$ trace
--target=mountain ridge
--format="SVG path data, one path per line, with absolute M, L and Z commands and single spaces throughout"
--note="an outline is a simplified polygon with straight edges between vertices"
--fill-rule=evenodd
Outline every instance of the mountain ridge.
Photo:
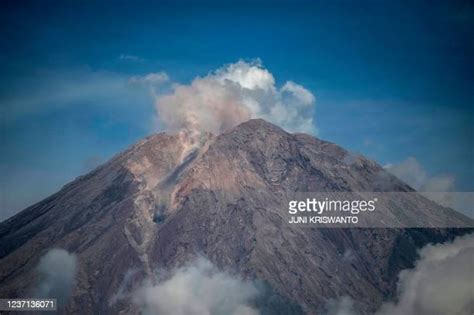
M 249 120 L 219 135 L 201 134 L 199 139 L 190 138 L 186 133 L 171 135 L 164 133 L 149 136 L 84 176 L 80 176 L 56 193 L 0 224 L 0 295 L 12 297 L 21 296 L 35 283 L 34 268 L 42 254 L 50 247 L 61 247 L 79 255 L 79 265 L 77 285 L 66 310 L 70 312 L 88 311 L 106 313 L 139 313 L 131 301 L 120 301 L 112 305 L 104 304 L 99 301 L 109 301 L 117 291 L 127 270 L 140 270 L 133 276 L 132 290 L 147 278 L 153 278 L 156 268 L 170 269 L 183 264 L 202 253 L 221 269 L 228 269 L 246 278 L 264 280 L 279 296 L 299 305 L 308 313 L 319 312 L 328 298 L 347 295 L 358 301 L 358 307 L 363 314 L 372 312 L 388 297 L 394 295 L 398 271 L 411 266 L 416 258 L 418 248 L 428 242 L 440 242 L 464 233 L 463 229 L 300 229 L 287 226 L 282 222 L 285 198 L 290 193 L 301 191 L 392 191 L 415 192 L 412 188 L 399 180 L 373 161 L 353 154 L 335 144 L 304 134 L 289 134 L 279 127 L 262 120 Z M 344 261 L 346 251 L 356 252 L 354 260 Z M 426 200 L 426 207 L 437 207 Z M 337 270 L 348 270 L 341 274 Z

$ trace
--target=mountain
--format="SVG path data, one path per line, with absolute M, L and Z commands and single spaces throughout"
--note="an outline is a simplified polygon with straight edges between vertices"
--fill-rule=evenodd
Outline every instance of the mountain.
M 262 304 L 262 313 L 320 313 L 328 299 L 343 296 L 353 297 L 362 313 L 373 313 L 384 300 L 395 295 L 398 272 L 412 266 L 417 257 L 417 249 L 430 242 L 442 242 L 464 233 L 470 229 L 456 228 L 409 229 L 397 228 L 303 228 L 285 223 L 288 197 L 296 192 L 411 192 L 402 201 L 407 210 L 405 215 L 434 223 L 450 221 L 452 226 L 472 227 L 472 220 L 452 210 L 443 208 L 420 196 L 417 205 L 409 196 L 417 195 L 412 189 L 371 160 L 352 154 L 336 145 L 305 134 L 291 134 L 263 120 L 251 120 L 219 135 L 202 134 L 198 140 L 185 133 L 174 135 L 160 133 L 146 138 L 91 172 L 64 186 L 60 191 L 0 224 L 0 297 L 25 297 L 37 281 L 36 268 L 41 257 L 51 248 L 62 248 L 76 254 L 78 258 L 76 283 L 69 302 L 63 311 L 70 313 L 119 314 L 136 314 L 140 310 L 128 299 L 113 300 L 122 287 L 127 276 L 127 291 L 133 291 L 146 279 L 154 279 L 156 269 L 170 270 L 187 262 L 198 254 L 206 257 L 219 268 L 249 279 L 257 279 L 266 285 L 270 297 L 256 302 Z M 381 214 L 387 218 L 393 215 L 387 207 Z

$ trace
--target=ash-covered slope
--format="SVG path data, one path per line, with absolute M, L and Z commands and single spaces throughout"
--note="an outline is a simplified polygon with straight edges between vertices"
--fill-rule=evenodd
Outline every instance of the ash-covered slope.
M 385 299 L 393 295 L 399 271 L 411 266 L 416 258 L 416 249 L 427 243 L 447 240 L 466 231 L 461 229 L 324 229 L 294 227 L 284 223 L 288 195 L 297 192 L 338 191 L 414 191 L 374 162 L 359 156 L 354 156 L 340 147 L 304 134 L 289 134 L 277 127 L 262 120 L 250 120 L 219 136 L 206 134 L 193 144 L 185 134 L 175 135 L 159 134 L 150 136 L 95 170 L 67 185 L 57 193 L 0 224 L 0 297 L 25 297 L 36 280 L 34 269 L 42 255 L 51 247 L 63 248 L 78 255 L 78 271 L 76 284 L 66 310 L 75 313 L 138 313 L 139 309 L 128 298 L 114 299 L 122 288 L 125 275 L 129 274 L 126 291 L 130 292 L 137 288 L 145 278 L 153 279 L 156 268 L 169 269 L 187 262 L 198 254 L 204 255 L 220 268 L 247 278 L 263 280 L 284 303 L 300 305 L 292 310 L 316 313 L 321 311 L 327 299 L 348 296 L 353 297 L 362 313 L 372 313 Z M 411 202 L 407 196 L 408 214 L 432 222 L 452 220 L 454 226 L 472 226 L 472 221 L 452 210 L 426 211 L 439 207 L 426 199 L 421 208 L 410 207 Z

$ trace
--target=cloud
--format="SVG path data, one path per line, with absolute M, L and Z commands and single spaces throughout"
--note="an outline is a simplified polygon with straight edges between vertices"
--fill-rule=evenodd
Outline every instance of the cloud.
M 144 59 L 138 56 L 127 54 L 122 54 L 117 58 L 122 61 L 133 62 L 143 62 L 144 60 Z
M 398 164 L 388 164 L 384 167 L 390 172 L 418 191 L 435 192 L 446 192 L 454 190 L 454 184 L 455 180 L 453 176 L 449 175 L 430 176 L 421 165 L 415 157 L 409 157 Z
M 326 311 L 325 315 L 355 315 L 359 314 L 355 311 L 354 304 L 353 300 L 349 297 L 348 296 L 344 296 L 338 299 L 333 299 L 329 300 L 326 304 Z
M 169 81 L 169 76 L 163 71 L 160 72 L 150 73 L 140 76 L 132 76 L 128 81 L 132 84 L 151 84 L 156 85 L 164 83 L 168 81 Z
M 471 315 L 474 304 L 473 296 L 474 290 L 474 275 L 472 262 L 474 255 L 474 233 L 457 238 L 452 242 L 435 245 L 430 244 L 422 248 L 419 252 L 419 258 L 413 269 L 407 269 L 400 272 L 398 286 L 398 295 L 396 301 L 383 303 L 375 315 Z M 325 306 L 326 311 L 325 315 L 356 315 L 360 314 L 351 298 L 346 295 L 336 299 L 330 299 Z
M 129 296 L 128 289 L 132 282 L 133 282 L 133 277 L 139 272 L 135 269 L 131 269 L 126 272 L 124 278 L 121 283 L 116 293 L 110 298 L 109 302 L 109 306 L 113 305 L 119 301 L 125 298 L 129 298 Z
M 310 105 L 314 103 L 315 99 L 314 95 L 303 87 L 291 81 L 287 81 L 281 90 L 284 93 L 289 93 L 293 95 L 294 97 L 300 101 L 302 105 Z
M 447 243 L 436 245 L 429 245 L 420 250 L 420 258 L 413 269 L 405 270 L 400 273 L 398 287 L 398 302 L 384 304 L 376 315 L 441 315 L 445 314 L 460 315 L 470 315 L 474 306 L 473 294 L 474 290 L 474 274 L 472 265 L 474 254 L 474 233 L 456 239 L 451 243 Z
M 210 262 L 206 259 L 201 257 L 189 264 L 174 271 L 172 275 L 165 280 L 155 285 L 147 284 L 135 293 L 134 302 L 142 308 L 142 314 L 147 315 L 157 314 L 166 315 L 196 315 L 200 314 L 227 315 L 255 315 L 259 312 L 249 306 L 249 302 L 257 296 L 259 292 L 254 284 L 220 271 Z
M 33 288 L 32 293 L 35 298 L 56 298 L 59 306 L 64 306 L 67 302 L 72 291 L 75 281 L 77 259 L 75 255 L 69 253 L 65 250 L 61 249 L 51 249 L 41 258 L 36 269 L 38 277 L 38 284 Z
M 444 175 L 430 176 L 415 157 L 410 157 L 397 164 L 388 164 L 384 166 L 384 168 L 419 192 L 427 198 L 441 205 L 453 208 L 468 215 L 472 215 L 472 206 L 463 200 L 467 198 L 467 194 L 454 193 L 455 187 L 455 177 L 451 175 Z
M 468 216 L 472 217 L 474 213 L 472 205 L 473 204 L 474 196 L 471 192 L 455 192 L 455 177 L 451 175 L 444 175 L 430 176 L 426 170 L 422 166 L 417 159 L 413 157 L 410 157 L 397 164 L 388 164 L 384 166 L 384 168 L 421 193 L 425 197 L 443 206 L 452 208 Z
M 156 97 L 156 110 L 159 119 L 169 131 L 174 132 L 186 130 L 196 134 L 205 131 L 218 134 L 240 123 L 253 118 L 262 118 L 274 123 L 291 132 L 304 132 L 316 134 L 316 130 L 313 119 L 315 104 L 315 98 L 313 94 L 302 86 L 290 81 L 286 82 L 281 88 L 276 87 L 274 76 L 263 67 L 260 61 L 246 62 L 241 60 L 235 63 L 224 66 L 204 77 L 197 77 L 188 85 L 175 84 L 171 92 Z

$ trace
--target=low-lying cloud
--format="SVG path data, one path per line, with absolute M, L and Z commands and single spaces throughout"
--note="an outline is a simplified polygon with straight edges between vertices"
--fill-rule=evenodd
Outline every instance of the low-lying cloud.
M 248 304 L 260 293 L 254 284 L 218 270 L 211 262 L 204 258 L 199 258 L 191 263 L 174 271 L 171 276 L 155 285 L 147 284 L 135 293 L 134 302 L 140 306 L 143 315 L 152 315 L 156 314 L 167 315 L 255 315 L 260 313 Z
M 197 77 L 188 85 L 175 84 L 170 92 L 156 97 L 155 105 L 159 119 L 164 125 L 168 131 L 175 132 L 186 130 L 192 133 L 209 132 L 218 134 L 240 123 L 253 118 L 262 118 L 278 125 L 291 132 L 303 132 L 315 134 L 316 130 L 313 119 L 315 104 L 315 97 L 310 91 L 292 81 L 287 81 L 281 88 L 277 87 L 273 75 L 263 67 L 260 61 L 246 62 L 241 60 L 233 64 L 227 65 L 204 77 Z
M 38 280 L 38 282 L 32 291 L 33 297 L 38 298 L 56 298 L 59 306 L 64 306 L 67 302 L 72 291 L 75 281 L 77 262 L 76 256 L 62 249 L 51 249 L 41 258 L 36 269 Z
M 384 303 L 374 315 L 471 315 L 474 308 L 474 269 L 473 265 L 474 251 L 474 234 L 456 238 L 453 242 L 434 245 L 430 244 L 420 250 L 420 257 L 413 269 L 407 269 L 400 272 L 398 286 L 398 295 L 395 301 Z M 326 305 L 326 315 L 360 315 L 361 313 L 356 309 L 354 301 L 349 296 L 344 296 L 338 299 L 330 299 Z
M 398 287 L 399 293 L 398 302 L 384 304 L 377 315 L 441 315 L 445 314 L 460 315 L 471 315 L 474 308 L 474 271 L 473 267 L 474 247 L 474 233 L 456 239 L 451 243 L 447 243 L 436 245 L 429 245 L 420 250 L 420 258 L 413 269 L 405 270 L 400 273 Z
M 472 202 L 474 195 L 471 193 L 463 193 L 455 192 L 455 177 L 452 175 L 438 175 L 432 176 L 427 172 L 416 158 L 412 157 L 410 157 L 397 164 L 389 164 L 385 166 L 385 169 L 409 185 L 427 198 L 443 206 L 455 209 L 469 216 L 473 216 Z
M 349 297 L 348 296 L 344 296 L 338 299 L 332 299 L 327 302 L 325 307 L 326 311 L 325 315 L 355 315 L 359 314 L 355 311 L 354 304 L 353 300 Z
M 433 192 L 446 192 L 454 190 L 454 184 L 455 180 L 453 176 L 449 175 L 430 176 L 415 157 L 409 157 L 398 164 L 389 164 L 384 167 L 393 174 L 418 191 Z
M 135 269 L 131 269 L 126 272 L 124 277 L 116 293 L 110 298 L 109 303 L 110 306 L 115 304 L 116 303 L 120 300 L 131 297 L 129 295 L 128 288 L 131 284 L 133 281 L 133 277 L 139 272 Z

